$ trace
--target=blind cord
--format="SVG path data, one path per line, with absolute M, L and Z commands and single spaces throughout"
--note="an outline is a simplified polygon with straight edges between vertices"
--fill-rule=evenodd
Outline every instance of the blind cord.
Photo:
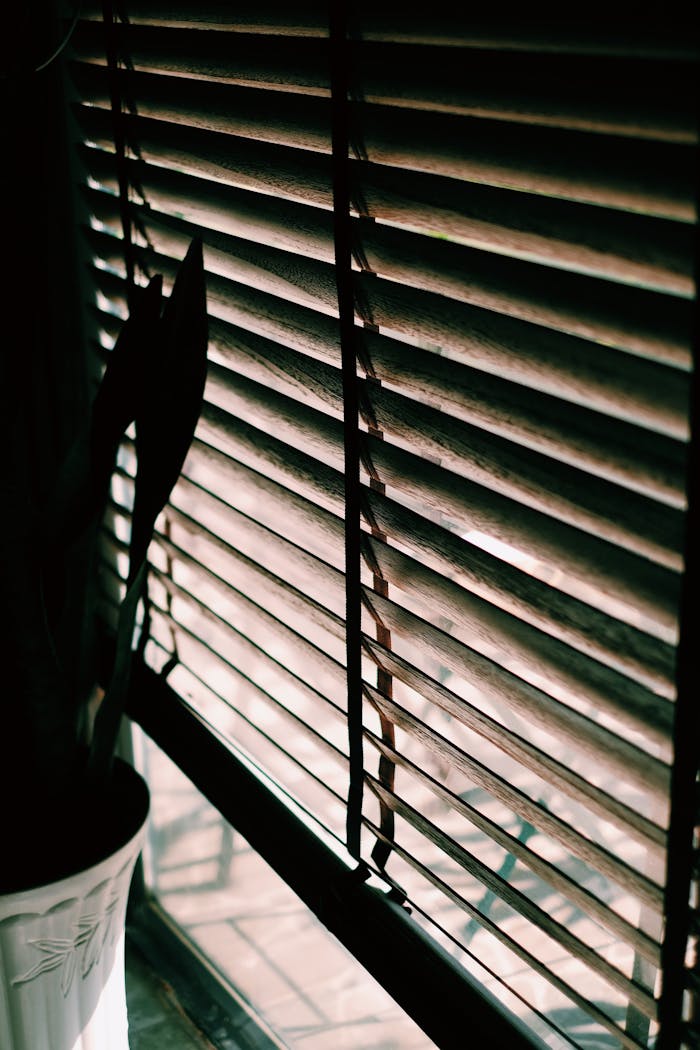
M 119 206 L 123 235 L 128 304 L 132 306 L 135 280 L 134 250 L 132 238 L 132 228 L 129 210 L 129 178 L 126 157 L 124 126 L 122 110 L 122 99 L 119 84 L 119 77 L 114 5 L 110 0 L 103 0 L 103 22 L 105 29 L 105 46 L 109 79 L 109 87 L 119 194 Z
M 347 4 L 335 3 L 330 6 L 329 31 L 330 35 L 332 141 L 333 217 L 336 279 L 340 330 L 343 398 L 345 514 L 346 656 L 349 769 L 346 832 L 348 852 L 360 861 L 360 847 L 364 769 L 363 750 L 361 648 L 361 519 L 359 401 L 356 361 L 349 172 L 349 57 L 347 43 Z

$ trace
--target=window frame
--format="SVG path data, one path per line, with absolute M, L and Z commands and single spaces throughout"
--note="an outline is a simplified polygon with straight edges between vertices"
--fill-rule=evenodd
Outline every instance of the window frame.
M 545 1044 L 458 964 L 411 918 L 410 911 L 391 889 L 369 884 L 364 866 L 352 867 L 321 841 L 282 801 L 274 796 L 236 754 L 168 684 L 164 678 L 141 661 L 133 667 L 126 712 L 230 824 L 272 868 L 431 1039 L 444 1050 L 464 1050 L 464 1032 L 510 1050 L 544 1050 Z M 154 918 L 160 910 L 148 893 L 139 864 L 130 917 L 137 930 L 166 931 Z M 109 650 L 109 639 L 103 636 L 103 645 Z

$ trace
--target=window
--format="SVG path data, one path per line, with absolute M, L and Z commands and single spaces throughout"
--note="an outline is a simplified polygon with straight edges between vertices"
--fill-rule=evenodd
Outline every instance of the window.
M 466 1024 L 499 1046 L 692 1046 L 693 944 L 688 947 L 697 747 L 690 623 L 695 575 L 691 377 L 695 314 L 697 54 L 682 23 L 492 22 L 433 5 L 423 14 L 396 14 L 385 5 L 194 4 L 142 0 L 108 25 L 88 5 L 74 35 L 71 67 L 90 221 L 93 297 L 102 351 L 107 353 L 125 310 L 127 280 L 162 271 L 167 284 L 192 235 L 204 238 L 210 317 L 210 364 L 205 407 L 195 443 L 153 547 L 147 663 L 134 678 L 134 716 L 441 1046 L 461 1045 Z M 124 448 L 105 547 L 105 617 L 128 529 L 132 451 Z

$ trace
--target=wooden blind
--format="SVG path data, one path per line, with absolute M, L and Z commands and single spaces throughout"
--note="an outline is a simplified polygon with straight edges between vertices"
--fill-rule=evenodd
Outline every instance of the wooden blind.
M 675 709 L 681 703 L 677 655 L 686 534 L 696 285 L 697 55 L 689 25 L 639 18 L 633 26 L 567 20 L 490 22 L 431 5 L 425 14 L 394 14 L 390 4 L 349 4 L 342 50 L 348 73 L 346 182 L 358 418 L 349 424 L 342 374 L 334 184 L 338 176 L 328 5 L 173 3 L 131 2 L 112 28 L 120 111 L 114 109 L 101 11 L 86 5 L 73 40 L 72 72 L 90 226 L 92 308 L 107 350 L 119 329 L 127 294 L 122 212 L 126 203 L 139 282 L 159 271 L 168 286 L 192 236 L 203 237 L 211 334 L 206 405 L 191 453 L 152 549 L 149 660 L 216 730 L 251 757 L 342 851 L 350 776 L 346 676 L 346 453 L 350 425 L 359 453 L 363 793 L 360 859 L 390 884 L 419 924 L 538 1038 L 556 1046 L 662 1047 L 658 1004 L 681 963 L 662 956 L 669 909 L 667 848 L 690 850 L 688 827 L 674 822 L 673 757 L 698 741 L 674 739 Z M 134 456 L 125 445 L 105 541 L 105 615 L 122 567 Z M 119 183 L 114 117 L 124 138 L 129 201 Z

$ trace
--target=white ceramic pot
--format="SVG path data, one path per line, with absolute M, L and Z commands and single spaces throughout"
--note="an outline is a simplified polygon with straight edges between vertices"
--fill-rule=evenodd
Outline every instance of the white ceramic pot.
M 55 882 L 24 891 L 0 896 L 0 1047 L 4 1050 L 129 1050 L 124 971 L 124 931 L 127 897 L 135 864 L 143 843 L 149 795 L 141 780 L 142 818 L 135 833 L 112 854 L 90 867 Z

